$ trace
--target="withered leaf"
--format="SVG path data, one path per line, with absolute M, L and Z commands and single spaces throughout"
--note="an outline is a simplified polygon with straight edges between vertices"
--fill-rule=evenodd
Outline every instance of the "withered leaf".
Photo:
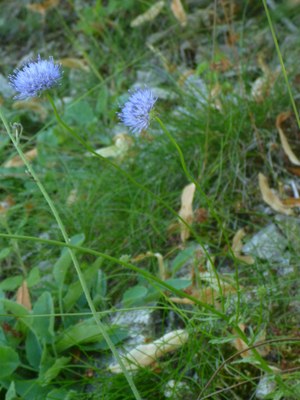
M 181 199 L 181 207 L 178 214 L 186 223 L 190 225 L 193 222 L 194 218 L 193 208 L 192 207 L 195 190 L 196 187 L 194 183 L 188 184 L 190 185 L 185 186 L 182 192 Z M 189 238 L 190 234 L 190 229 L 181 221 L 180 220 L 181 237 L 181 241 L 184 242 Z
M 255 262 L 254 258 L 248 255 L 242 255 L 241 253 L 243 245 L 242 240 L 246 235 L 246 234 L 243 228 L 238 230 L 234 236 L 232 244 L 232 247 L 231 247 L 235 257 L 240 260 L 247 264 L 251 265 Z
M 282 123 L 290 117 L 291 113 L 289 112 L 283 112 L 278 115 L 276 119 L 276 127 L 279 133 L 282 146 L 285 153 L 291 162 L 295 165 L 300 166 L 300 161 L 294 153 L 290 146 L 285 134 L 282 128 Z
M 26 309 L 31 310 L 32 308 L 29 291 L 28 288 L 26 280 L 24 280 L 22 284 L 18 289 L 16 295 L 16 302 L 19 304 L 23 305 Z
M 171 9 L 176 19 L 180 22 L 181 26 L 185 27 L 187 24 L 187 16 L 183 7 L 181 0 L 172 0 L 171 3 Z
M 159 339 L 154 341 L 153 343 L 145 344 L 140 345 L 130 351 L 126 354 L 122 356 L 122 360 L 126 369 L 130 371 L 134 371 L 142 367 L 148 366 L 154 363 L 159 358 L 170 352 L 174 351 L 178 349 L 184 345 L 187 341 L 189 336 L 185 330 L 175 330 L 163 336 Z M 122 371 L 119 364 L 111 364 L 108 369 L 113 373 L 121 373 Z
M 137 27 L 143 24 L 156 18 L 161 11 L 164 6 L 165 2 L 163 1 L 158 1 L 153 5 L 144 13 L 135 18 L 130 24 L 131 27 Z
M 17 101 L 13 103 L 13 109 L 21 110 L 32 111 L 39 115 L 41 120 L 43 121 L 47 118 L 48 113 L 47 109 L 43 106 L 35 99 L 30 99 L 32 100 L 22 101 Z
M 290 207 L 284 204 L 281 200 L 273 191 L 269 186 L 267 178 L 261 173 L 259 173 L 258 177 L 260 190 L 264 201 L 274 210 L 280 213 L 287 215 L 292 215 L 292 211 Z
M 59 0 L 45 0 L 39 3 L 30 3 L 26 5 L 27 8 L 32 11 L 41 14 L 44 18 L 45 16 L 47 11 L 55 7 L 59 4 Z
M 19 155 L 16 155 L 16 156 L 9 160 L 4 163 L 4 167 L 7 168 L 13 168 L 23 166 L 24 164 L 23 160 L 21 159 Z M 25 153 L 25 156 L 28 161 L 32 161 L 37 157 L 38 153 L 37 148 L 33 148 L 33 149 Z
M 84 59 L 80 59 L 72 57 L 67 57 L 59 60 L 62 66 L 72 69 L 80 69 L 86 72 L 89 72 L 90 68 L 89 67 Z

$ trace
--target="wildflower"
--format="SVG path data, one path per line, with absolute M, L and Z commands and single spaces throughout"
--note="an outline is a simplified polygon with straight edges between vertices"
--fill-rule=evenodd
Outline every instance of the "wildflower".
M 51 57 L 47 60 L 41 59 L 40 54 L 35 61 L 30 61 L 19 69 L 16 69 L 13 74 L 9 76 L 10 85 L 19 93 L 14 98 L 22 100 L 32 97 L 36 97 L 43 91 L 49 89 L 58 84 L 62 76 L 61 65 L 54 62 L 53 57 Z
M 157 99 L 154 97 L 153 93 L 148 87 L 137 89 L 130 93 L 130 97 L 124 105 L 121 111 L 118 115 L 120 119 L 132 132 L 136 134 L 141 133 L 142 130 L 145 130 L 149 127 L 151 118 L 151 112 Z

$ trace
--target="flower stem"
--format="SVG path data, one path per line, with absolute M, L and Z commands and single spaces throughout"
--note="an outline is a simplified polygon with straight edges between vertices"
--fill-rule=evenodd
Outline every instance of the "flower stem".
M 70 247 L 68 250 L 72 260 L 79 280 L 86 299 L 95 321 L 101 333 L 121 368 L 133 393 L 136 400 L 142 400 L 132 378 L 126 369 L 111 339 L 106 330 L 106 325 L 100 320 L 90 294 L 79 264 L 74 252 Z M 55 206 L 40 180 L 28 161 L 11 131 L 6 119 L 0 107 L 0 119 L 2 120 L 8 135 L 20 157 L 39 189 L 46 201 L 58 225 L 66 244 L 70 243 L 65 227 Z
M 164 124 L 159 117 L 156 116 L 155 119 L 159 124 L 163 131 L 167 136 L 178 152 L 182 168 L 188 180 L 194 183 L 199 192 L 201 193 L 209 204 L 209 200 L 201 188 L 199 184 L 195 179 L 190 173 L 187 168 L 183 153 L 180 147 L 176 141 L 170 133 Z M 209 260 L 215 275 L 217 282 L 220 295 L 222 303 L 222 310 L 224 313 L 224 299 L 222 286 L 217 272 L 214 266 L 214 263 L 208 253 L 207 256 Z M 216 219 L 220 222 L 217 216 L 215 215 Z
M 294 113 L 297 121 L 298 127 L 300 130 L 300 120 L 299 115 L 295 101 L 293 95 L 289 81 L 287 73 L 283 59 L 278 42 L 275 31 L 270 14 L 266 1 L 267 0 L 262 0 L 264 6 L 270 29 L 274 43 L 280 63 L 282 71 L 285 81 Z

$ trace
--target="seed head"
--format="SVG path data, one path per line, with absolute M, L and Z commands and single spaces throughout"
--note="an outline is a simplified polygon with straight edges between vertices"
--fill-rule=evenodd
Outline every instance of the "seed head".
M 62 77 L 62 72 L 61 65 L 54 62 L 53 57 L 49 57 L 49 60 L 41 59 L 39 54 L 36 61 L 31 61 L 24 65 L 20 69 L 16 69 L 9 77 L 10 84 L 18 94 L 13 98 L 22 100 L 38 96 L 42 92 L 55 86 L 59 83 Z
M 143 130 L 145 130 L 149 127 L 151 118 L 151 112 L 157 99 L 154 97 L 153 93 L 149 88 L 145 87 L 146 88 L 140 88 L 130 92 L 130 96 L 129 98 L 122 108 L 121 112 L 118 113 L 118 116 L 122 123 L 126 126 L 135 134 L 139 134 Z

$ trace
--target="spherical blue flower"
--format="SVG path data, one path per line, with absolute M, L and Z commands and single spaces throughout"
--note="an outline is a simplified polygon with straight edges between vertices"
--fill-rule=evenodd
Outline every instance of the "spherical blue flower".
M 24 65 L 20 69 L 16 69 L 13 74 L 8 77 L 11 85 L 19 94 L 14 98 L 22 100 L 38 96 L 43 91 L 49 89 L 58 84 L 62 76 L 62 72 L 61 65 L 54 62 L 53 57 L 51 57 L 47 60 L 41 59 L 40 54 L 35 61 L 31 61 Z
M 136 134 L 141 133 L 142 130 L 145 130 L 149 127 L 150 123 L 151 112 L 157 99 L 154 97 L 153 93 L 149 88 L 145 87 L 146 88 L 140 88 L 130 92 L 130 96 L 129 98 L 122 108 L 121 112 L 117 113 L 122 123 L 128 127 L 132 132 Z

